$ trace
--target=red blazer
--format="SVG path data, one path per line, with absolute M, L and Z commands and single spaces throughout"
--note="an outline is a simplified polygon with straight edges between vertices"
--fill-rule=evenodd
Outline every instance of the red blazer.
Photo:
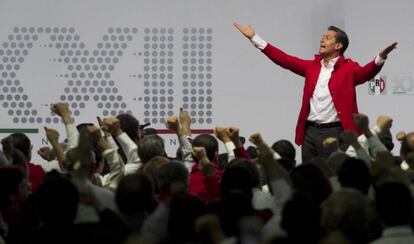
M 383 65 L 376 65 L 374 60 L 362 67 L 356 62 L 341 55 L 335 65 L 328 85 L 332 98 L 335 107 L 342 126 L 346 130 L 353 130 L 359 133 L 358 129 L 353 121 L 352 115 L 358 112 L 356 97 L 355 86 L 363 83 L 373 78 L 381 69 Z M 303 92 L 302 104 L 296 128 L 296 134 L 295 141 L 297 145 L 301 145 L 304 139 L 305 125 L 310 109 L 310 100 L 313 94 L 319 75 L 321 68 L 320 61 L 324 58 L 320 55 L 315 55 L 314 60 L 304 60 L 287 54 L 272 45 L 268 44 L 262 52 L 271 59 L 274 63 L 299 75 L 305 77 L 305 82 Z

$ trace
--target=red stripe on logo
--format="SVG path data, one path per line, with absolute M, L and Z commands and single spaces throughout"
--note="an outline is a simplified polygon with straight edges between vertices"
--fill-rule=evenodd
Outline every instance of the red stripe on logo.
M 190 133 L 197 134 L 214 134 L 214 131 L 211 129 L 194 129 L 190 131 L 192 132 Z M 156 129 L 157 134 L 175 134 L 175 132 L 171 130 L 165 129 Z

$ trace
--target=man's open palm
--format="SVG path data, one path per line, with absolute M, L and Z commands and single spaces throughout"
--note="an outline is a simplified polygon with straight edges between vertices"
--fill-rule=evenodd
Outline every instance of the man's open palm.
M 245 26 L 242 25 L 237 23 L 234 23 L 234 26 L 245 36 L 249 39 L 251 39 L 255 34 L 255 32 L 252 26 L 251 25 Z
M 395 42 L 391 44 L 384 49 L 379 53 L 379 55 L 382 59 L 386 59 L 388 54 L 395 49 L 396 49 L 397 46 L 397 42 Z

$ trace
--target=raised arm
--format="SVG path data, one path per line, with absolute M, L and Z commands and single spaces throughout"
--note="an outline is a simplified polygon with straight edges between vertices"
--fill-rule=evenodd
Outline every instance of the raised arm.
M 69 149 L 77 147 L 77 146 L 79 142 L 79 133 L 73 122 L 73 118 L 71 117 L 71 113 L 69 109 L 69 105 L 66 103 L 60 103 L 62 102 L 54 104 L 51 106 L 51 111 L 57 114 L 62 120 L 65 126 L 67 136 L 68 144 Z
M 305 76 L 307 68 L 310 62 L 310 61 L 286 54 L 286 53 L 276 47 L 271 45 L 264 40 L 258 35 L 256 33 L 251 25 L 245 26 L 237 23 L 233 23 L 235 27 L 258 48 L 275 63 L 283 68 L 287 69 L 301 76 Z
M 394 42 L 382 50 L 377 56 L 374 60 L 362 67 L 358 65 L 355 66 L 354 71 L 354 77 L 356 84 L 355 82 L 356 85 L 361 84 L 375 77 L 375 76 L 381 69 L 389 53 L 395 49 L 396 49 L 397 43 L 398 42 Z
M 59 167 L 61 171 L 65 171 L 66 166 L 65 165 L 65 156 L 64 151 L 58 140 L 59 140 L 59 133 L 55 130 L 51 128 L 44 127 L 47 138 L 51 144 L 56 154 L 59 165 Z
M 190 173 L 194 162 L 192 156 L 192 145 L 190 140 L 191 138 L 191 119 L 189 113 L 180 108 L 179 117 L 174 116 L 167 118 L 165 126 L 169 129 L 175 132 L 178 138 L 180 147 L 179 149 L 181 152 L 183 162 L 187 169 L 188 169 Z
M 227 131 L 227 129 L 223 127 L 215 127 L 214 132 L 215 136 L 223 143 L 228 157 L 227 158 L 227 163 L 236 158 L 234 152 L 235 146 L 228 134 Z
M 368 141 L 369 149 L 370 152 L 372 157 L 375 158 L 378 152 L 384 151 L 388 151 L 387 149 L 378 138 L 378 135 L 374 134 L 369 127 L 369 120 L 367 116 L 363 114 L 359 113 L 358 114 L 354 114 L 353 117 L 354 121 L 359 129 L 363 132 L 366 137 Z M 393 120 L 389 120 L 391 121 L 385 122 L 385 127 L 389 126 L 390 128 L 392 121 Z
M 109 167 L 109 172 L 103 178 L 102 186 L 111 190 L 115 190 L 120 180 L 123 176 L 123 167 L 124 167 L 122 159 L 119 156 L 117 152 L 107 140 L 103 136 L 102 138 L 101 132 L 97 127 L 93 126 L 88 126 L 88 130 L 91 135 L 96 146 L 99 148 Z
M 262 138 L 260 133 L 256 133 L 251 136 L 249 140 L 258 148 L 259 154 L 258 162 L 262 165 L 267 178 L 270 181 L 275 181 L 280 179 L 284 179 L 288 182 L 290 182 L 290 178 L 288 172 L 280 164 L 274 157 L 274 151 L 266 144 Z
M 122 149 L 126 156 L 127 160 L 125 167 L 125 174 L 135 173 L 142 165 L 142 164 L 137 152 L 137 146 L 125 132 L 123 132 L 120 126 L 120 121 L 115 117 L 111 117 L 109 118 L 104 118 L 103 123 L 105 127 L 111 133 L 112 137 L 116 139 L 120 143 Z

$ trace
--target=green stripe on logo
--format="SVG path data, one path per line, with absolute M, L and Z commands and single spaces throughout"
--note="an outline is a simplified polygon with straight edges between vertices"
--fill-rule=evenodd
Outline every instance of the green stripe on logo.
M 0 133 L 26 133 L 35 134 L 39 133 L 39 129 L 35 128 L 0 128 Z

